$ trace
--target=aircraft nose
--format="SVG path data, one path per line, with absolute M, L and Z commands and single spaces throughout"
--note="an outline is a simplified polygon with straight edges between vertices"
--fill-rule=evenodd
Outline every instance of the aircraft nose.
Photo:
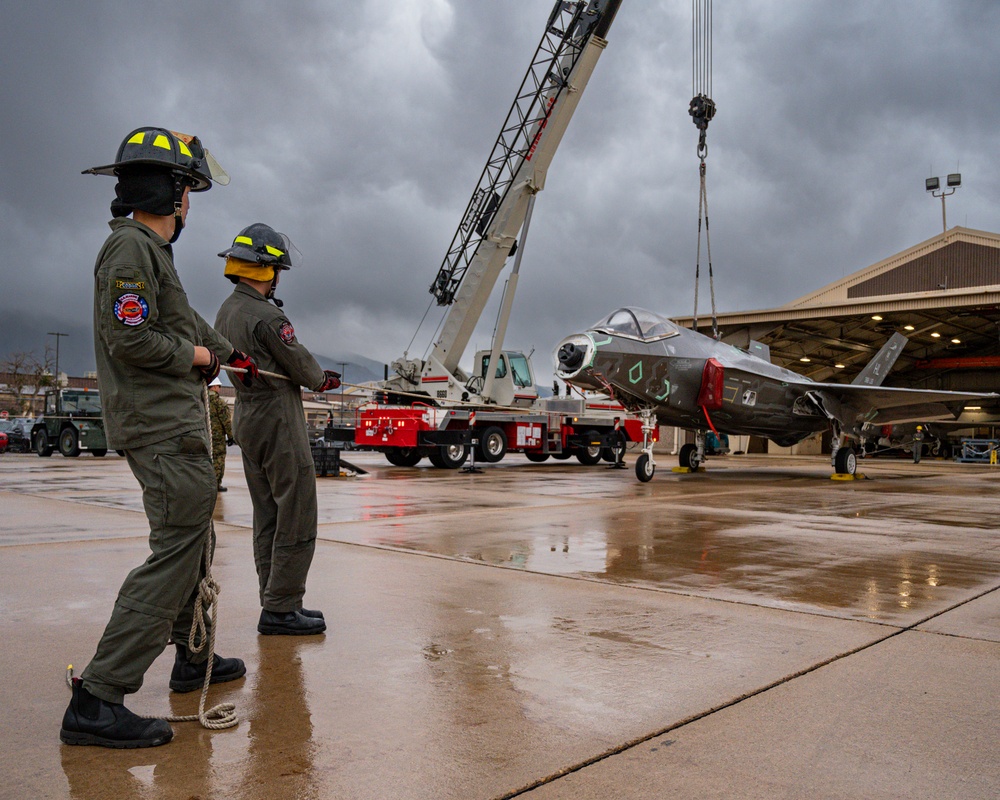
M 566 342 L 559 348 L 557 356 L 560 367 L 564 370 L 571 371 L 578 369 L 582 364 L 584 359 L 586 350 L 573 342 Z

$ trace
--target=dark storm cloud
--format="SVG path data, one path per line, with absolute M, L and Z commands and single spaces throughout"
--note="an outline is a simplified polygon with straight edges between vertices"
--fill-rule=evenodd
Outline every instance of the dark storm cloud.
M 244 225 L 261 220 L 289 234 L 306 257 L 302 269 L 286 276 L 279 291 L 300 335 L 314 350 L 335 356 L 353 351 L 386 362 L 403 354 L 432 298 L 427 293 L 543 29 L 549 0 L 369 2 L 348 3 L 32 3 L 7 9 L 1 50 L 4 160 L 0 161 L 0 240 L 4 278 L 0 306 L 0 352 L 41 347 L 50 329 L 72 333 L 60 346 L 78 370 L 91 368 L 90 299 L 93 259 L 104 238 L 114 180 L 80 175 L 80 169 L 110 162 L 124 134 L 142 124 L 162 125 L 199 134 L 231 174 L 232 184 L 194 197 L 189 225 L 175 251 L 192 302 L 209 321 L 229 290 L 216 255 Z M 714 96 L 720 110 L 709 131 L 709 192 L 717 298 L 722 310 L 777 306 L 938 233 L 941 204 L 923 194 L 922 180 L 961 168 L 965 184 L 948 205 L 948 223 L 995 230 L 1000 199 L 994 153 L 1000 112 L 994 78 L 1000 9 L 992 2 L 719 2 L 715 3 Z M 622 304 L 640 304 L 671 314 L 691 313 L 698 197 L 696 132 L 686 113 L 691 94 L 690 3 L 624 0 L 598 67 L 555 159 L 535 211 L 507 342 L 537 350 L 538 381 L 547 382 L 549 352 L 559 338 Z M 434 306 L 409 355 L 421 355 L 441 314 Z M 495 299 L 471 345 L 486 346 L 492 328 Z M 698 311 L 708 311 L 708 285 L 702 282 Z

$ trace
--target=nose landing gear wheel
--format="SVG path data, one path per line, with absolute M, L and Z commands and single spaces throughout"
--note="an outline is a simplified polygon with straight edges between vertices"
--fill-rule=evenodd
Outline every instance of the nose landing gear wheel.
M 637 458 L 635 469 L 637 478 L 642 482 L 649 482 L 653 477 L 655 470 L 655 466 L 648 454 L 644 453 Z

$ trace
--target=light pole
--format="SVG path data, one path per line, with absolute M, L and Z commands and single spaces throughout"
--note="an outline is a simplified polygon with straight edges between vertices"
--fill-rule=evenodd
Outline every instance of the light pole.
M 947 175 L 946 181 L 947 187 L 951 190 L 942 190 L 940 187 L 940 177 L 934 177 L 925 179 L 925 190 L 931 193 L 933 197 L 940 197 L 942 205 L 942 213 L 943 231 L 947 231 L 946 219 L 945 198 L 954 193 L 961 184 L 961 173 L 953 173 Z
M 58 389 L 59 383 L 59 353 L 60 337 L 68 337 L 69 334 L 57 332 L 48 332 L 48 335 L 52 335 L 56 337 L 56 354 L 55 377 L 55 384 Z
M 344 424 L 345 414 L 345 409 L 344 386 L 343 382 L 345 378 L 346 368 L 347 362 L 337 362 L 342 367 L 341 372 L 341 381 L 340 410 L 341 424 Z

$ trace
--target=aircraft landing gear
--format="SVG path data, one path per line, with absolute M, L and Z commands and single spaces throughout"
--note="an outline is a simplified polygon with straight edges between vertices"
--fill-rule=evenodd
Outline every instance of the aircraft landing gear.
M 679 453 L 679 464 L 681 468 L 687 469 L 695 473 L 706 460 L 706 454 L 705 452 L 707 435 L 705 431 L 699 430 L 695 434 L 695 443 L 688 443 L 683 445 Z
M 635 468 L 637 478 L 642 482 L 647 482 L 651 480 L 655 471 L 655 464 L 653 457 L 652 436 L 657 424 L 656 415 L 651 409 L 643 409 L 640 413 L 643 439 L 641 455 L 637 459 Z
M 833 428 L 831 462 L 836 474 L 855 476 L 857 469 L 857 455 L 850 443 L 843 443 L 843 433 L 836 424 Z

